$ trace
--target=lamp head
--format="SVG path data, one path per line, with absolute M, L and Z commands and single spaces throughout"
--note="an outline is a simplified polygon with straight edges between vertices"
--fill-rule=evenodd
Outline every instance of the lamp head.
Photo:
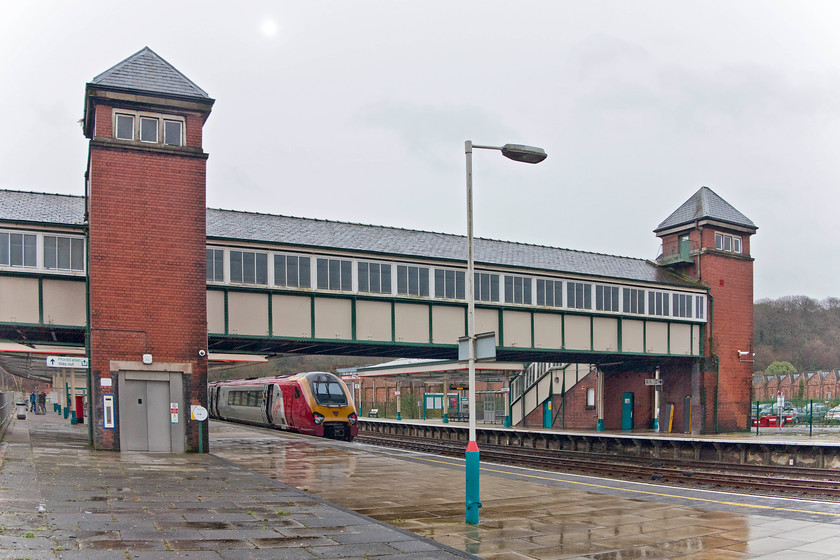
M 547 154 L 542 148 L 516 144 L 505 144 L 501 149 L 502 154 L 506 157 L 512 160 L 522 162 L 534 164 L 539 163 L 547 158 Z

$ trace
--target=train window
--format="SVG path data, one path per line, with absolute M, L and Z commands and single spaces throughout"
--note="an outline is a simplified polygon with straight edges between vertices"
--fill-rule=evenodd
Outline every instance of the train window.
M 321 405 L 347 405 L 347 400 L 339 382 L 333 381 L 325 382 L 313 381 L 311 385 L 316 402 Z
M 300 395 L 300 391 L 298 387 L 295 387 L 295 389 L 294 394 L 295 398 L 300 398 L 301 394 Z

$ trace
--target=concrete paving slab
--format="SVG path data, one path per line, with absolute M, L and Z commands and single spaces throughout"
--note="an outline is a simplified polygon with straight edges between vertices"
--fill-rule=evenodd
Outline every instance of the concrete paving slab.
M 117 558 L 166 560 L 170 559 L 223 560 L 270 558 L 404 558 L 423 552 L 443 560 L 475 557 L 342 508 L 213 455 L 95 452 L 87 443 L 87 426 L 69 424 L 58 415 L 47 415 L 12 421 L 0 446 L 0 558 L 111 560 Z M 350 536 L 368 534 L 357 542 Z M 349 537 L 352 542 L 341 541 L 340 536 Z

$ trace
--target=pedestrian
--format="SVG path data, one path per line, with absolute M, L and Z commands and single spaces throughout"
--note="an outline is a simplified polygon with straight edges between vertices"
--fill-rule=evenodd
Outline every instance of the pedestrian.
M 31 395 L 30 396 L 30 409 L 31 413 L 36 411 L 36 396 L 35 391 L 32 391 Z

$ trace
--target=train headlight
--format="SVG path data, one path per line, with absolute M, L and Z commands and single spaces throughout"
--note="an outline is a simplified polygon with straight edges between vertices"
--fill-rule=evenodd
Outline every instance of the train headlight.
M 324 422 L 325 416 L 317 412 L 313 412 L 313 420 L 316 425 L 320 425 Z
M 353 412 L 348 415 L 348 420 L 351 426 L 352 425 L 356 425 L 358 418 L 356 413 L 354 412 Z

